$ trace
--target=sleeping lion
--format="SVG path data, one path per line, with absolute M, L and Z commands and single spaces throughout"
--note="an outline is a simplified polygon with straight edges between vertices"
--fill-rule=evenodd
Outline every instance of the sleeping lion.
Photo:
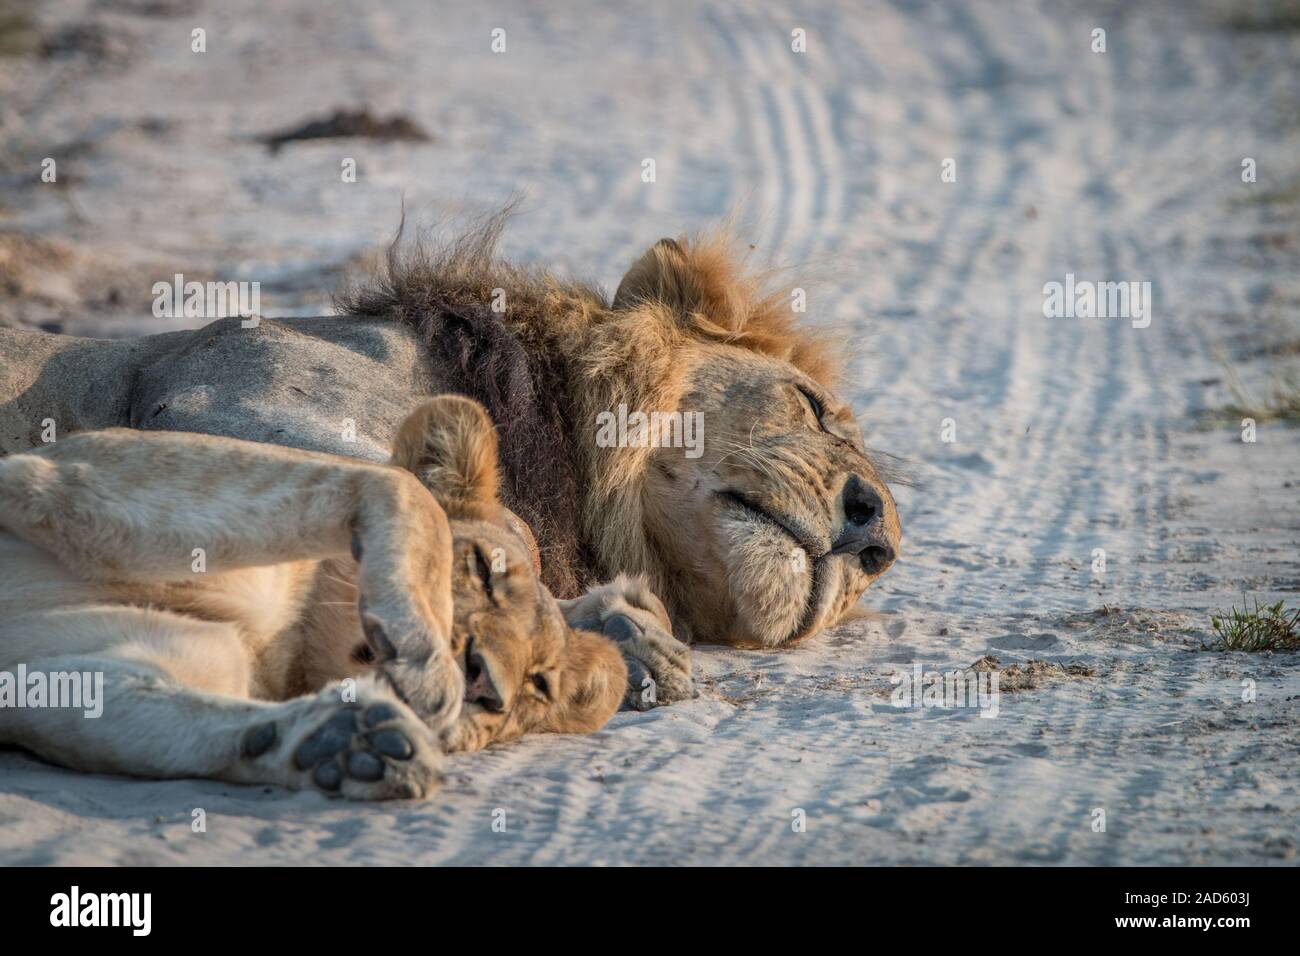
M 689 694 L 690 661 L 679 645 L 706 642 L 773 649 L 807 637 L 839 621 L 897 557 L 901 530 L 893 498 L 848 405 L 836 396 L 831 346 L 798 320 L 789 293 L 768 289 L 721 235 L 657 242 L 632 265 L 611 298 L 589 285 L 505 262 L 495 252 L 504 212 L 457 239 L 394 244 L 382 275 L 339 296 L 337 316 L 250 321 L 223 318 L 203 328 L 112 342 L 0 329 L 0 452 L 20 452 L 72 431 L 115 427 L 222 435 L 382 463 L 404 415 L 421 396 L 457 392 L 482 402 L 500 431 L 503 502 L 531 528 L 540 546 L 543 580 L 557 598 L 572 599 L 620 574 L 637 575 L 665 604 L 676 640 L 652 638 L 623 645 L 635 688 L 653 680 L 661 704 Z M 646 429 L 604 428 L 611 415 L 624 422 L 655 416 L 700 423 L 695 448 L 658 440 Z
M 586 732 L 603 726 L 625 697 L 628 670 L 613 639 L 568 624 L 566 610 L 584 626 L 636 644 L 648 635 L 670 643 L 668 615 L 641 583 L 623 578 L 562 606 L 538 579 L 526 532 L 499 502 L 497 433 L 482 406 L 464 397 L 443 396 L 425 401 L 397 427 L 390 463 L 380 464 L 222 437 L 119 429 L 73 434 L 33 451 L 0 459 L 0 672 L 104 675 L 98 718 L 75 709 L 0 707 L 0 743 L 16 744 L 67 768 L 158 777 L 193 776 L 321 790 L 360 800 L 426 796 L 435 784 L 442 751 L 475 749 L 533 731 Z

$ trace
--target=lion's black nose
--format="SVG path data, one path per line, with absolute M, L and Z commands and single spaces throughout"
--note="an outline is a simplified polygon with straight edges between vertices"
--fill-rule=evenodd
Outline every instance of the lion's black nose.
M 869 545 L 859 553 L 859 559 L 864 572 L 872 575 L 880 573 L 887 569 L 894 562 L 896 555 L 892 546 L 887 543 L 876 545 Z
M 883 572 L 896 559 L 896 553 L 885 527 L 885 503 L 881 495 L 858 476 L 853 474 L 845 485 L 843 496 L 845 522 L 832 547 L 832 554 L 850 554 L 858 556 L 864 572 L 871 574 Z

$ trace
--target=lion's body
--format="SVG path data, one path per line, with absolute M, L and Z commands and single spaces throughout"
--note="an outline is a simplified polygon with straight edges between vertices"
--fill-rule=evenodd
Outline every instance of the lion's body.
M 48 419 L 59 432 L 111 426 L 202 432 L 382 461 L 401 416 L 419 396 L 456 391 L 486 406 L 501 434 L 502 499 L 531 526 L 541 546 L 544 579 L 557 596 L 569 598 L 618 573 L 643 574 L 667 605 L 682 639 L 773 646 L 806 636 L 838 620 L 894 556 L 900 532 L 891 496 L 869 460 L 850 411 L 831 396 L 832 374 L 818 339 L 796 323 L 787 299 L 764 293 L 721 242 L 659 243 L 634 266 L 612 301 L 589 286 L 503 263 L 493 252 L 500 218 L 458 242 L 393 255 L 379 281 L 341 297 L 343 316 L 262 321 L 249 329 L 235 317 L 196 330 L 107 343 L 0 329 L 0 448 L 11 452 L 36 446 Z M 618 409 L 702 415 L 704 426 L 702 457 L 643 443 L 608 449 L 597 441 L 597 419 Z M 813 391 L 826 409 L 810 422 L 805 405 Z
M 76 431 L 115 427 L 200 432 L 386 462 L 398 425 L 420 397 L 442 391 L 426 362 L 415 332 L 405 325 L 378 320 L 323 317 L 263 320 L 256 329 L 243 329 L 238 318 L 219 320 L 204 328 L 125 340 L 98 340 L 0 328 L 0 452 L 13 453 L 41 446 L 45 420 L 55 422 L 56 437 Z M 356 441 L 344 435 L 347 421 L 355 423 Z
M 527 544 L 500 503 L 496 434 L 484 410 L 466 398 L 444 397 L 423 403 L 396 427 L 390 462 L 378 463 L 202 434 L 114 429 L 85 431 L 0 459 L 0 682 L 0 743 L 17 744 L 68 767 L 155 776 L 196 776 L 321 788 L 363 798 L 427 795 L 434 783 L 440 751 L 474 749 L 532 731 L 586 732 L 602 725 L 624 697 L 628 671 L 613 640 L 568 626 L 562 608 L 538 581 Z M 19 675 L 98 675 L 103 684 L 94 716 L 60 706 L 22 707 L 1 697 Z M 605 600 L 586 628 L 600 632 L 608 618 L 625 613 L 665 639 L 668 622 Z

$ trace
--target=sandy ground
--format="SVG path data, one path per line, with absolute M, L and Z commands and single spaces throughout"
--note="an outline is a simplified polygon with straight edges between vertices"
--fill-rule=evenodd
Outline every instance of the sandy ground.
M 1300 359 L 1300 19 L 1277 19 L 1281 4 L 1216 4 L 969 2 L 614 4 L 129 2 L 44 3 L 38 19 L 48 55 L 0 59 L 0 316 L 13 323 L 113 336 L 178 327 L 149 315 L 150 284 L 171 275 L 261 280 L 265 314 L 317 313 L 338 275 L 393 231 L 402 195 L 409 210 L 483 208 L 522 187 L 529 196 L 506 249 L 613 283 L 637 251 L 658 237 L 700 226 L 743 202 L 758 256 L 795 264 L 817 321 L 839 323 L 852 361 L 848 387 L 873 445 L 907 457 L 918 483 L 900 491 L 904 557 L 863 602 L 864 617 L 781 654 L 698 648 L 699 699 L 646 714 L 623 714 L 589 738 L 542 738 L 448 761 L 448 783 L 427 805 L 352 806 L 311 795 L 201 782 L 147 782 L 65 773 L 14 751 L 0 753 L 0 863 L 67 863 L 776 863 L 1295 864 L 1300 815 L 1300 654 L 1208 653 L 1208 610 L 1250 595 L 1294 602 L 1300 587 L 1300 434 L 1283 424 L 1261 424 L 1253 445 L 1233 425 L 1204 426 L 1201 412 L 1229 402 L 1221 356 L 1256 393 Z M 888 698 L 896 666 L 951 669 L 993 654 L 1004 667 L 1033 660 L 1083 665 L 1002 696 L 995 720 L 968 709 L 895 709 Z M 1042 285 L 1066 277 L 1152 282 L 1155 299 L 1149 328 L 1114 319 L 1044 319 Z M 410 116 L 434 138 L 427 143 L 327 140 L 267 149 L 257 137 L 348 106 Z M 58 157 L 60 185 L 35 182 L 42 157 Z M 340 183 L 342 157 L 357 159 L 358 183 Z M 189 52 L 193 27 L 207 29 L 207 54 Z M 793 28 L 807 30 L 807 53 L 790 52 Z M 1258 183 L 1241 182 L 1242 158 L 1256 160 Z M 489 51 L 494 27 L 506 29 L 506 53 Z M 1107 52 L 1091 52 L 1093 28 L 1107 30 Z M 657 182 L 641 182 L 642 159 L 656 159 Z M 956 159 L 956 183 L 939 178 L 946 157 Z M 191 832 L 194 808 L 206 811 L 206 833 Z

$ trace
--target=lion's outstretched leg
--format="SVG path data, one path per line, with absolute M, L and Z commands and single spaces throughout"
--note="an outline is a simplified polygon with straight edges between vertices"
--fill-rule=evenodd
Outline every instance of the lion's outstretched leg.
M 359 562 L 358 585 L 363 624 L 384 674 L 408 703 L 430 723 L 441 727 L 458 716 L 464 680 L 451 655 L 451 538 L 445 512 L 414 475 L 399 468 L 212 436 L 116 429 L 72 435 L 36 452 L 0 459 L 0 526 L 51 555 L 88 582 L 194 582 L 195 575 L 333 556 L 351 551 Z
M 592 588 L 580 598 L 558 602 L 570 627 L 602 633 L 617 643 L 628 665 L 628 686 L 623 709 L 646 710 L 658 705 L 691 698 L 695 695 L 691 672 L 690 652 L 688 646 L 673 636 L 667 611 L 642 578 L 620 575 L 614 580 Z
M 0 711 L 0 743 L 18 745 L 50 761 L 73 769 L 159 778 L 200 777 L 321 790 L 359 799 L 423 797 L 436 785 L 440 750 L 434 733 L 384 685 L 370 678 L 330 686 L 317 694 L 280 703 L 240 699 L 248 691 L 248 656 L 232 626 L 144 608 L 88 606 L 34 612 L 7 620 L 0 628 L 0 670 L 24 684 Z M 27 661 L 16 656 L 40 644 L 69 651 Z

